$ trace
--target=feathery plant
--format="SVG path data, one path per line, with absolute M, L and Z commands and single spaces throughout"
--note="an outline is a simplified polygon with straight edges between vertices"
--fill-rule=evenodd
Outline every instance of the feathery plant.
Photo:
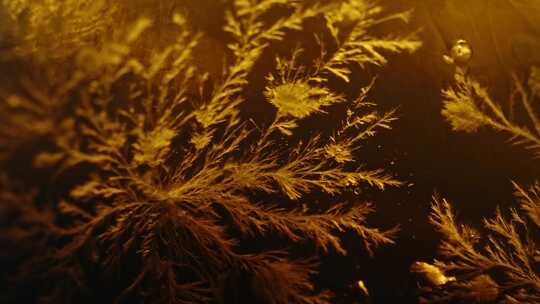
M 381 169 L 370 170 L 354 156 L 359 144 L 392 124 L 395 112 L 379 113 L 367 99 L 371 84 L 364 86 L 354 98 L 335 88 L 334 82 L 350 83 L 353 70 L 366 65 L 385 65 L 387 52 L 414 52 L 421 44 L 412 37 L 374 37 L 368 34 L 370 27 L 393 19 L 407 20 L 408 14 L 382 15 L 382 8 L 367 1 L 329 1 L 236 0 L 226 9 L 224 31 L 230 36 L 230 56 L 222 74 L 210 79 L 194 65 L 195 50 L 204 33 L 196 32 L 183 14 L 175 13 L 170 22 L 177 32 L 172 43 L 162 48 L 140 48 L 151 32 L 160 30 L 156 22 L 144 17 L 125 29 L 117 29 L 100 44 L 84 34 L 110 28 L 128 1 L 118 2 L 116 10 L 82 10 L 90 1 L 50 0 L 19 10 L 27 1 L 2 1 L 18 21 L 21 13 L 31 20 L 16 55 L 19 61 L 30 64 L 16 85 L 2 86 L 0 153 L 4 176 L 1 180 L 2 207 L 11 218 L 2 228 L 2 241 L 30 247 L 23 254 L 17 246 L 20 267 L 12 269 L 16 289 L 33 288 L 28 300 L 47 303 L 102 302 L 203 303 L 225 301 L 228 292 L 244 283 L 259 303 L 330 303 L 330 292 L 316 292 L 311 280 L 317 269 L 314 257 L 293 256 L 284 249 L 250 250 L 242 241 L 278 236 L 291 244 L 300 243 L 315 247 L 319 253 L 347 253 L 339 237 L 345 230 L 359 234 L 370 254 L 375 246 L 392 243 L 393 229 L 385 231 L 367 226 L 366 218 L 374 209 L 370 202 L 342 202 L 344 195 L 366 185 L 381 189 L 401 184 Z M 244 94 L 255 65 L 274 44 L 286 43 L 285 38 L 291 31 L 303 31 L 306 20 L 321 20 L 327 29 L 317 37 L 322 54 L 311 64 L 301 65 L 302 50 L 298 49 L 288 56 L 279 56 L 260 96 L 275 108 L 269 122 L 257 122 L 242 113 L 242 105 L 254 102 Z M 305 118 L 326 114 L 335 104 L 346 104 L 346 114 L 329 135 L 321 131 L 305 139 L 297 130 Z M 71 47 L 70 54 L 30 63 L 34 55 L 59 47 Z M 30 180 L 13 171 L 13 161 L 26 162 L 35 174 Z M 40 35 L 51 36 L 50 29 L 42 26 L 57 19 L 58 40 L 41 40 Z M 321 206 L 311 202 L 316 194 L 330 202 Z M 294 134 L 303 139 L 284 146 Z
M 507 134 L 514 143 L 524 145 L 537 156 L 540 149 L 540 119 L 534 106 L 540 97 L 540 68 L 532 67 L 530 76 L 526 84 L 513 75 L 514 90 L 510 102 L 512 106 L 510 113 L 505 113 L 500 105 L 491 99 L 486 88 L 473 79 L 459 79 L 454 87 L 443 91 L 444 107 L 442 113 L 452 126 L 455 131 L 473 132 L 482 127 L 488 127 Z M 513 117 L 515 111 L 520 111 L 526 114 L 528 121 L 519 121 Z
M 484 220 L 485 236 L 481 236 L 477 230 L 469 226 L 458 222 L 451 204 L 445 199 L 434 197 L 430 221 L 443 236 L 440 246 L 440 261 L 434 261 L 440 272 L 440 276 L 448 279 L 440 281 L 421 298 L 426 303 L 540 303 L 540 250 L 538 246 L 540 227 L 540 185 L 536 182 L 528 188 L 512 182 L 515 192 L 514 196 L 519 204 L 519 209 L 511 208 L 506 216 L 498 208 L 495 216 Z M 503 110 L 500 104 L 492 100 L 485 88 L 472 78 L 458 78 L 455 86 L 444 91 L 444 108 L 442 113 L 456 131 L 474 132 L 482 127 L 487 127 L 510 135 L 512 142 L 527 147 L 535 158 L 540 154 L 540 122 L 535 105 L 540 101 L 540 70 L 534 66 L 526 83 L 514 76 L 514 91 L 510 98 L 518 101 L 512 103 L 514 111 L 522 110 L 529 121 L 517 120 Z M 448 278 L 444 274 L 450 274 L 456 276 Z
M 110 1 L 98 0 L 66 0 L 60 1 L 52 0 L 2 0 L 2 6 L 6 16 L 12 23 L 10 39 L 15 39 L 11 43 L 17 45 L 13 51 L 20 54 L 38 53 L 47 53 L 49 57 L 56 57 L 63 56 L 84 45 L 92 42 L 106 31 L 106 27 L 111 24 L 117 5 Z

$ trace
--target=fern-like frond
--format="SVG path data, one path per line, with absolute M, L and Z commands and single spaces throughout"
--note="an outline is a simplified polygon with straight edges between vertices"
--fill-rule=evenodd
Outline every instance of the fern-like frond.
M 528 189 L 525 189 L 516 183 L 512 181 L 515 191 L 515 195 L 518 199 L 521 205 L 521 207 L 526 213 L 530 220 L 540 228 L 540 186 L 538 182 L 537 182 Z
M 402 51 L 415 52 L 422 44 L 413 37 L 403 38 L 375 38 L 368 35 L 368 29 L 372 26 L 379 23 L 394 19 L 400 19 L 406 22 L 408 21 L 407 14 L 399 14 L 385 18 L 379 16 L 382 8 L 369 1 L 344 1 L 339 5 L 337 9 L 325 14 L 327 25 L 337 46 L 337 50 L 333 54 L 329 54 L 324 50 L 318 65 L 319 71 L 329 73 L 341 79 L 346 82 L 350 82 L 351 66 L 353 64 L 362 67 L 367 64 L 384 65 L 387 61 L 384 52 L 404 52 Z M 344 23 L 352 29 L 344 31 L 339 25 Z
M 529 125 L 516 122 L 510 118 L 508 114 L 504 112 L 499 104 L 491 99 L 486 89 L 481 84 L 474 80 L 469 78 L 459 79 L 454 87 L 443 90 L 444 106 L 442 114 L 451 124 L 453 129 L 457 131 L 473 132 L 477 130 L 481 127 L 488 127 L 508 134 L 513 142 L 524 146 L 531 150 L 534 155 L 537 155 L 540 150 L 540 129 L 539 119 L 533 107 L 533 95 L 529 95 L 521 82 L 516 78 L 514 78 L 515 93 L 519 98 L 520 103 L 527 115 L 530 121 Z
M 448 201 L 435 198 L 430 219 L 443 236 L 440 247 L 441 260 L 435 263 L 442 271 L 456 275 L 454 282 L 447 283 L 443 288 L 427 293 L 424 300 L 428 303 L 447 303 L 464 300 L 477 302 L 490 301 L 497 303 L 505 303 L 510 299 L 515 302 L 538 303 L 540 294 L 540 277 L 537 270 L 538 256 L 538 248 L 535 239 L 530 237 L 539 227 L 531 227 L 528 220 L 516 210 L 510 209 L 510 218 L 505 218 L 499 209 L 493 218 L 483 220 L 487 236 L 482 238 L 476 230 L 457 222 L 451 206 Z M 535 219 L 530 214 L 530 208 L 537 207 L 537 202 L 532 203 L 527 199 L 528 195 L 523 189 L 515 184 L 517 198 L 521 197 L 524 204 L 523 208 L 533 223 Z
M 357 160 L 357 150 L 380 130 L 390 129 L 396 113 L 378 113 L 367 99 L 373 81 L 361 89 L 358 96 L 349 96 L 348 90 L 330 81 L 339 69 L 348 81 L 355 65 L 386 63 L 385 52 L 414 51 L 420 43 L 412 38 L 379 38 L 368 35 L 370 26 L 403 16 L 382 17 L 382 9 L 365 1 L 330 3 L 323 1 L 236 0 L 226 5 L 223 30 L 230 37 L 222 76 L 204 73 L 197 63 L 205 60 L 196 50 L 199 42 L 209 38 L 192 27 L 190 17 L 173 9 L 166 18 L 135 18 L 125 8 L 140 2 L 117 1 L 113 4 L 100 1 L 49 0 L 35 2 L 3 0 L 11 20 L 19 25 L 21 41 L 10 53 L 30 68 L 21 70 L 11 85 L 0 83 L 0 117 L 5 126 L 0 130 L 0 167 L 11 167 L 13 159 L 23 159 L 38 172 L 36 180 L 26 181 L 31 194 L 0 189 L 0 198 L 25 216 L 14 216 L 13 233 L 5 234 L 36 249 L 18 267 L 20 278 L 32 278 L 23 288 L 37 290 L 30 297 L 33 302 L 71 303 L 103 301 L 102 294 L 117 302 L 188 303 L 228 302 L 231 290 L 244 285 L 254 299 L 270 303 L 322 304 L 333 301 L 329 292 L 318 293 L 312 281 L 317 272 L 316 255 L 336 252 L 346 255 L 348 249 L 340 238 L 347 230 L 363 241 L 370 255 L 377 246 L 392 244 L 396 229 L 383 230 L 369 226 L 366 217 L 375 210 L 371 204 L 341 203 L 345 194 L 357 202 L 358 187 L 384 188 L 402 184 L 383 170 L 368 168 L 369 159 Z M 289 60 L 275 54 L 273 45 L 290 43 L 287 38 L 291 32 L 310 31 L 305 22 L 327 21 L 327 28 L 318 37 L 323 40 L 337 40 L 318 61 L 309 62 L 299 46 Z M 303 257 L 289 257 L 286 251 L 258 250 L 243 245 L 244 239 L 266 240 L 270 235 L 317 250 Z M 348 112 L 327 130 L 318 127 L 308 136 L 298 131 L 308 118 L 333 114 L 337 104 L 344 104 Z M 248 102 L 258 102 L 254 96 L 260 96 L 276 110 L 268 113 L 266 122 L 255 121 L 243 107 Z M 263 85 L 250 81 L 264 55 L 276 57 L 276 65 Z M 311 200 L 315 195 L 325 203 L 315 207 Z M 12 206 L 17 199 L 29 204 L 18 208 Z M 173 7 L 174 1 L 161 1 L 165 7 Z M 19 179 L 8 170 L 9 178 Z

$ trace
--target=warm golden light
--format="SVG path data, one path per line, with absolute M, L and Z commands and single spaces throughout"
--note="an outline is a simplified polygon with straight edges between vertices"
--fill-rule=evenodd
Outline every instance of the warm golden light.
M 540 222 L 540 185 L 536 182 L 540 149 L 540 71 L 539 38 L 540 8 L 524 1 L 279 0 L 114 0 L 0 0 L 0 270 L 0 303 L 253 303 L 257 304 L 396 303 L 540 303 L 540 256 L 538 247 Z M 509 22 L 509 14 L 517 14 L 530 29 L 524 32 Z M 506 32 L 509 46 L 499 44 Z

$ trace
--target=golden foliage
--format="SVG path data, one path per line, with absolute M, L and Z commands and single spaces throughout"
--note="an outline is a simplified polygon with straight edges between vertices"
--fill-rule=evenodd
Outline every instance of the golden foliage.
M 350 81 L 351 70 L 350 65 L 355 64 L 361 66 L 368 64 L 384 65 L 388 62 L 383 54 L 384 51 L 399 52 L 407 51 L 412 52 L 416 50 L 422 44 L 420 42 L 409 38 L 395 38 L 391 37 L 379 38 L 372 37 L 368 34 L 368 30 L 371 26 L 394 19 L 402 20 L 406 22 L 409 20 L 410 12 L 400 13 L 379 18 L 382 8 L 368 1 L 344 1 L 339 4 L 337 9 L 325 15 L 326 23 L 334 41 L 337 45 L 338 50 L 331 54 L 327 54 L 323 48 L 321 59 L 318 65 L 318 69 L 322 72 L 330 73 L 346 82 Z M 343 29 L 342 24 L 347 24 L 347 30 Z
M 473 132 L 477 130 L 481 127 L 488 127 L 506 133 L 511 136 L 513 142 L 524 145 L 529 149 L 534 152 L 540 151 L 540 119 L 534 108 L 534 104 L 538 102 L 540 98 L 539 92 L 537 89 L 540 84 L 540 80 L 537 68 L 532 68 L 528 81 L 529 85 L 529 89 L 514 75 L 514 92 L 512 95 L 512 101 L 517 98 L 517 103 L 526 114 L 529 123 L 521 123 L 512 119 L 511 115 L 505 113 L 499 104 L 492 100 L 487 91 L 483 86 L 473 79 L 469 78 L 462 78 L 458 79 L 454 87 L 447 89 L 443 91 L 444 105 L 442 112 L 443 116 L 450 122 L 454 130 L 458 131 Z
M 457 222 L 453 208 L 447 200 L 434 197 L 430 221 L 443 236 L 439 251 L 441 259 L 434 264 L 445 273 L 455 274 L 456 281 L 447 283 L 436 289 L 428 290 L 420 299 L 425 303 L 540 303 L 540 251 L 538 245 L 538 235 L 540 231 L 540 190 L 537 182 L 527 189 L 512 181 L 515 191 L 514 195 L 522 210 L 511 208 L 506 217 L 499 208 L 494 217 L 484 219 L 484 236 L 471 227 Z M 532 67 L 527 87 L 514 75 L 514 92 L 511 98 L 516 98 L 528 122 L 519 122 L 503 111 L 500 105 L 491 99 L 486 89 L 473 79 L 465 77 L 457 77 L 455 87 L 443 91 L 445 107 L 442 113 L 451 124 L 454 130 L 472 132 L 482 127 L 488 127 L 509 134 L 514 143 L 523 144 L 537 157 L 540 152 L 540 121 L 533 107 L 540 97 L 536 88 L 539 84 L 538 69 Z
M 494 218 L 484 220 L 484 226 L 488 233 L 487 237 L 482 237 L 472 228 L 466 225 L 457 223 L 450 203 L 445 199 L 434 198 L 433 211 L 430 219 L 444 237 L 440 245 L 441 260 L 436 261 L 435 265 L 446 273 L 456 273 L 456 282 L 447 283 L 439 289 L 429 293 L 424 300 L 427 303 L 453 303 L 465 300 L 476 303 L 492 302 L 497 303 L 540 303 L 540 277 L 538 273 L 539 252 L 534 236 L 540 226 L 529 224 L 535 220 L 530 213 L 521 214 L 518 210 L 510 209 L 510 218 L 504 217 L 499 209 Z M 531 194 L 515 184 L 517 197 Z M 532 207 L 529 200 L 523 207 L 524 212 Z M 537 209 L 538 201 L 532 203 Z
M 117 6 L 109 1 L 97 0 L 2 0 L 2 5 L 15 25 L 17 41 L 16 52 L 24 54 L 33 53 L 50 57 L 58 57 L 66 55 L 85 44 L 90 44 L 92 40 L 100 36 L 112 23 L 112 18 Z
M 234 273 L 243 273 L 251 290 L 271 303 L 330 303 L 329 292 L 316 293 L 311 280 L 317 266 L 311 257 L 293 258 L 285 251 L 243 249 L 238 243 L 251 238 L 262 239 L 273 234 L 293 243 L 302 243 L 316 247 L 319 253 L 348 253 L 339 236 L 349 230 L 360 236 L 370 254 L 376 246 L 392 243 L 395 229 L 383 230 L 367 226 L 366 217 L 375 209 L 359 197 L 343 204 L 341 195 L 367 185 L 382 189 L 401 184 L 381 169 L 370 169 L 354 157 L 358 143 L 391 126 L 394 112 L 378 114 L 366 100 L 371 84 L 366 85 L 357 98 L 349 98 L 328 83 L 330 78 L 350 75 L 349 64 L 384 64 L 384 52 L 414 51 L 420 44 L 412 39 L 376 39 L 367 34 L 370 26 L 389 19 L 377 16 L 382 10 L 374 5 L 355 6 L 354 14 L 346 13 L 344 5 L 357 5 L 365 1 L 346 1 L 341 4 L 320 4 L 309 1 L 235 0 L 225 13 L 225 32 L 230 34 L 231 63 L 225 66 L 222 77 L 209 78 L 197 70 L 194 49 L 204 34 L 193 32 L 186 17 L 174 12 L 169 25 L 177 32 L 170 45 L 141 49 L 141 41 L 150 46 L 153 38 L 145 33 L 160 30 L 160 24 L 145 17 L 128 27 L 119 29 L 102 43 L 90 44 L 83 33 L 101 29 L 110 11 L 103 9 L 86 10 L 87 1 L 41 1 L 29 10 L 33 20 L 24 41 L 39 48 L 18 56 L 32 67 L 22 75 L 20 88 L 2 87 L 0 93 L 5 102 L 0 106 L 4 127 L 1 132 L 2 166 L 8 168 L 21 150 L 32 148 L 24 155 L 45 174 L 44 181 L 29 182 L 32 187 L 49 195 L 32 197 L 27 207 L 33 211 L 13 220 L 19 225 L 34 220 L 26 228 L 44 237 L 36 248 L 43 256 L 24 261 L 18 276 L 45 278 L 45 283 L 37 286 L 32 300 L 59 303 L 98 301 L 98 292 L 86 292 L 99 287 L 116 302 L 201 303 L 226 299 L 226 286 L 245 284 Z M 290 31 L 303 31 L 304 21 L 313 18 L 328 20 L 328 38 L 341 33 L 337 20 L 344 17 L 355 34 L 336 42 L 335 51 L 323 49 L 324 57 L 304 68 L 297 62 L 301 52 L 293 52 L 291 60 L 279 59 L 264 88 L 258 88 L 275 108 L 273 123 L 255 122 L 242 112 L 250 75 L 270 44 L 283 42 Z M 296 130 L 307 117 L 326 114 L 335 103 L 346 103 L 347 115 L 335 126 L 331 137 L 318 130 L 306 139 Z M 69 50 L 73 54 L 54 61 L 31 61 L 36 52 L 45 52 L 51 47 Z M 59 36 L 46 46 L 38 38 L 51 22 L 58 22 Z M 4 1 L 16 18 L 20 12 L 16 1 Z M 310 204 L 310 197 L 318 193 L 328 204 Z M 281 134 L 298 136 L 302 140 L 289 142 Z M 284 13 L 273 19 L 273 9 L 284 9 Z M 39 215 L 44 209 L 51 210 L 47 217 Z M 48 208 L 30 207 L 38 203 Z M 118 1 L 119 7 L 130 3 Z M 38 75 L 40 71 L 56 71 Z

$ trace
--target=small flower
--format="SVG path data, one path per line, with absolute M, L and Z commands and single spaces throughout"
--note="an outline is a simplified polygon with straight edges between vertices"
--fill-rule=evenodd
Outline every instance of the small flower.
M 319 105 L 315 102 L 313 102 L 311 94 L 312 88 L 306 83 L 298 82 L 300 83 L 284 83 L 267 91 L 266 94 L 272 104 L 277 107 L 279 112 L 284 115 L 289 115 L 300 119 L 308 116 L 314 112 L 318 111 Z
M 278 109 L 278 113 L 283 116 L 291 116 L 298 119 L 304 118 L 316 112 L 324 112 L 319 108 L 343 101 L 342 97 L 334 94 L 324 87 L 313 86 L 304 81 L 299 81 L 297 82 L 286 82 L 276 86 L 267 87 L 265 94 L 269 101 Z
M 442 115 L 449 121 L 452 126 L 452 129 L 456 131 L 463 131 L 468 133 L 472 133 L 476 131 L 485 124 L 485 117 L 473 102 L 469 100 L 454 100 L 445 103 L 444 108 L 442 111 Z
M 328 145 L 325 147 L 325 152 L 328 157 L 333 158 L 339 163 L 343 163 L 348 162 L 353 160 L 352 154 L 348 147 L 342 145 L 337 143 L 333 143 Z

